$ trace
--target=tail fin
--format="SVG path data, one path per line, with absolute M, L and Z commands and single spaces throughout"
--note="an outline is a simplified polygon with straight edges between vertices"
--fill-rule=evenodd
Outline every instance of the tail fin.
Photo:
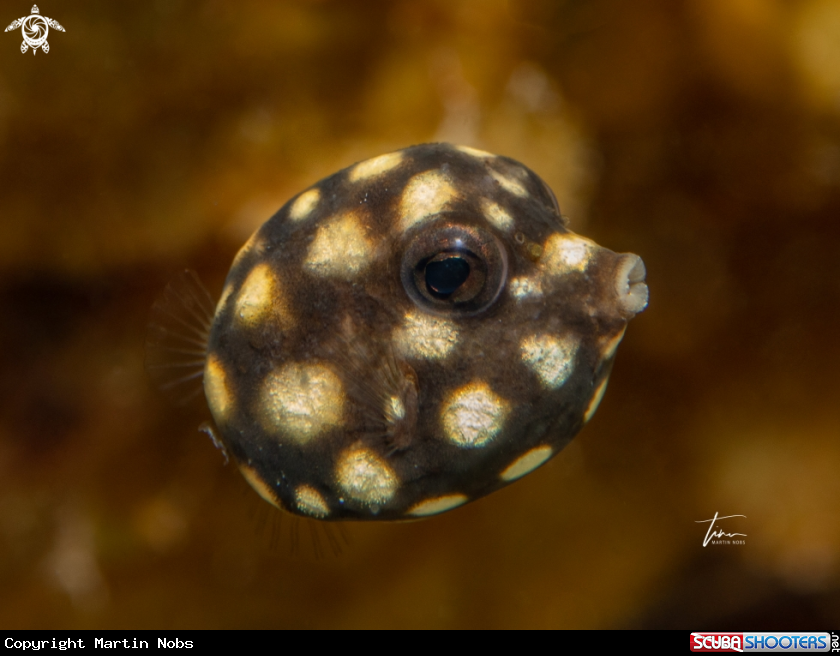
M 158 389 L 175 405 L 185 405 L 199 395 L 203 388 L 203 376 L 210 330 L 214 315 L 215 305 L 212 298 L 194 271 L 184 270 L 168 283 L 163 293 L 152 306 L 145 342 L 145 364 L 147 372 Z

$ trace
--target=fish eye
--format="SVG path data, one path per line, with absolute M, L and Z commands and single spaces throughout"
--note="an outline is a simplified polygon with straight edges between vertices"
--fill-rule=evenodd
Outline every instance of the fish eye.
M 403 255 L 401 270 L 402 285 L 414 303 L 430 313 L 451 316 L 470 316 L 484 311 L 497 300 L 505 284 L 508 268 L 507 254 L 503 245 L 491 232 L 478 226 L 461 224 L 444 220 L 426 224 L 410 241 Z

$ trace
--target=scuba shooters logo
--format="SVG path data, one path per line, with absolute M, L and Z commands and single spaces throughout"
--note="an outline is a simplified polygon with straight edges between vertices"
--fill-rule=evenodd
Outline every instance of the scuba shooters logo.
M 787 633 L 757 632 L 729 633 L 707 632 L 693 632 L 690 636 L 690 651 L 695 652 L 781 652 L 788 653 L 827 652 L 832 651 L 832 636 L 827 632 L 818 633 L 812 632 L 791 632 Z

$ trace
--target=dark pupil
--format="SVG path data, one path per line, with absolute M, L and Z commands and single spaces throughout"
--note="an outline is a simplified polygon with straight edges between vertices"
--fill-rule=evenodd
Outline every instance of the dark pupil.
M 425 280 L 430 292 L 441 297 L 447 297 L 456 291 L 468 279 L 470 272 L 470 266 L 466 260 L 458 256 L 451 256 L 444 259 L 433 260 L 425 266 Z

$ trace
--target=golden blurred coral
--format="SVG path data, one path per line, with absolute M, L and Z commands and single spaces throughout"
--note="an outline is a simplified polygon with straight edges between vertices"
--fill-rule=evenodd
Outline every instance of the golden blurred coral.
M 779 616 L 829 627 L 840 606 L 836 415 L 840 286 L 836 272 L 840 242 L 840 7 L 835 0 L 649 0 L 417 0 L 238 2 L 77 3 L 52 12 L 67 30 L 48 54 L 24 57 L 9 34 L 0 41 L 0 468 L 0 621 L 7 627 L 490 627 L 741 626 L 780 629 Z M 205 417 L 200 410 L 170 411 L 148 389 L 142 370 L 143 326 L 154 297 L 176 268 L 195 266 L 217 293 L 231 260 L 250 232 L 299 189 L 353 162 L 438 137 L 520 159 L 548 181 L 572 225 L 599 241 L 645 257 L 652 304 L 627 336 L 602 407 L 575 444 L 544 468 L 496 495 L 432 520 L 401 525 L 350 528 L 351 546 L 339 558 L 301 559 L 287 543 L 271 552 L 249 518 L 251 498 L 212 444 L 195 430 Z M 704 547 L 696 522 L 716 513 L 746 515 L 747 545 Z M 330 552 L 335 539 L 306 525 L 282 525 L 282 539 Z

